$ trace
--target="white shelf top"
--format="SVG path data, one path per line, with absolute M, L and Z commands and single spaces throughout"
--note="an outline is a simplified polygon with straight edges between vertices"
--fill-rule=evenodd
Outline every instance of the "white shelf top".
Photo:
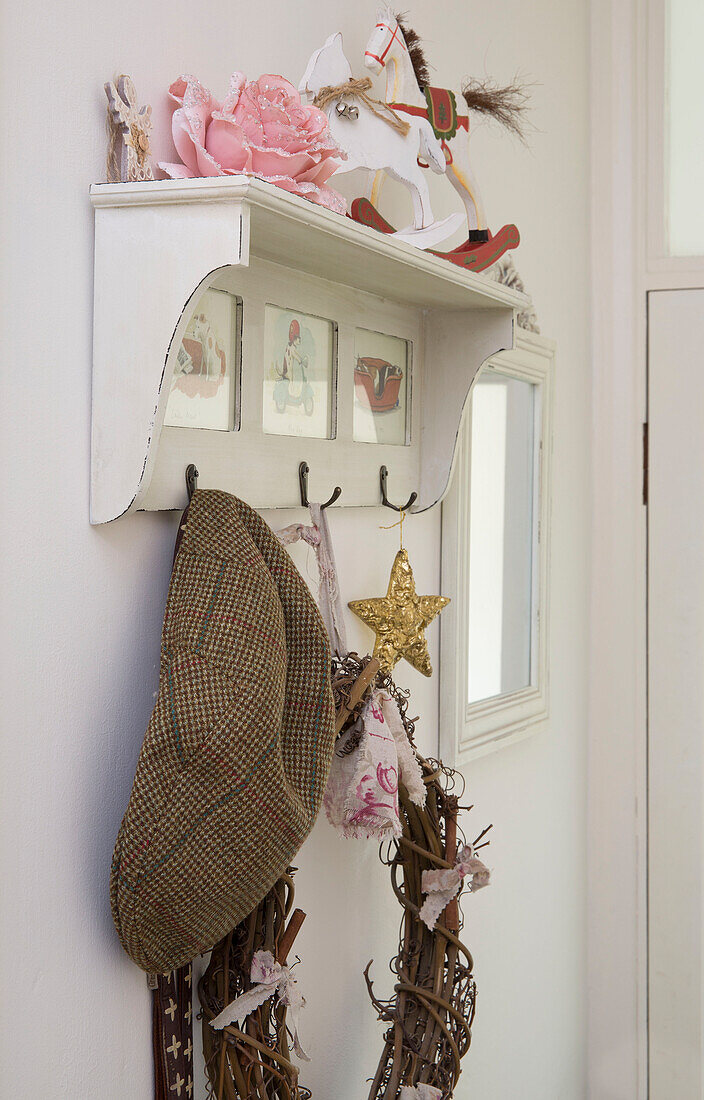
M 94 184 L 89 194 L 95 209 L 181 205 L 186 219 L 189 206 L 233 204 L 248 220 L 248 250 L 256 256 L 400 302 L 423 307 L 453 309 L 521 309 L 527 307 L 527 297 L 481 274 L 471 272 L 411 245 L 336 214 L 255 177 L 229 176 L 138 183 Z M 239 262 L 247 262 L 247 250 Z

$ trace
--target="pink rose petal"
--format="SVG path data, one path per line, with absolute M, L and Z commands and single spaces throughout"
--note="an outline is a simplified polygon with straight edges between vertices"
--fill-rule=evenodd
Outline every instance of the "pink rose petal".
M 213 118 L 208 130 L 206 140 L 206 148 L 209 155 L 223 168 L 227 170 L 240 172 L 251 166 L 251 154 L 247 140 L 241 128 L 235 123 L 224 119 L 222 115 Z
M 204 177 L 224 175 L 225 173 L 221 165 L 204 149 L 198 147 L 196 151 L 199 174 Z
M 303 175 L 312 164 L 312 157 L 307 152 L 292 154 L 288 154 L 281 150 L 261 148 L 252 146 L 252 172 L 266 176 L 286 175 L 296 179 Z
M 163 162 L 159 162 L 159 168 L 163 170 L 169 177 L 174 179 L 193 178 L 200 174 L 189 170 L 184 164 L 180 164 Z
M 177 154 L 188 169 L 191 175 L 199 175 L 195 147 L 189 126 L 183 108 L 178 108 L 172 117 L 172 135 Z

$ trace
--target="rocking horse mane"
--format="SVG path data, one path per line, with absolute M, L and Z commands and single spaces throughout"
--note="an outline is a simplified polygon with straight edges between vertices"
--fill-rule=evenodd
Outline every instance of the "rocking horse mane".
M 528 96 L 525 85 L 516 77 L 509 85 L 501 86 L 490 80 L 481 81 L 475 78 L 468 79 L 463 83 L 461 91 L 469 110 L 488 115 L 522 140 L 525 140 L 525 114 L 528 108 Z M 430 81 L 430 73 L 421 38 L 408 21 L 405 13 L 395 13 L 395 19 L 404 37 L 419 89 L 423 91 Z
M 404 37 L 416 79 L 421 91 L 429 84 L 430 80 L 429 68 L 420 36 L 408 23 L 405 13 L 395 13 L 394 17 Z

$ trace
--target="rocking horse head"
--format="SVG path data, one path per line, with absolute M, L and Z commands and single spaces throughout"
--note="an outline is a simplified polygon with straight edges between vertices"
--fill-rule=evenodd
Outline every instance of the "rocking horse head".
M 421 90 L 429 81 L 429 74 L 419 37 L 411 27 L 385 3 L 378 7 L 376 24 L 370 36 L 365 51 L 365 66 L 377 76 L 386 67 L 387 61 L 396 61 L 402 56 L 412 69 Z
M 396 17 L 387 5 L 381 5 L 377 12 L 377 21 L 368 41 L 365 51 L 365 66 L 375 74 L 379 74 L 385 66 L 387 58 L 395 43 L 405 49 L 405 43 Z

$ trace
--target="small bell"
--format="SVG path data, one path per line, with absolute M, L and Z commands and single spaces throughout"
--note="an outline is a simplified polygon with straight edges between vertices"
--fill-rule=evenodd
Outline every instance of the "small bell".
M 340 100 L 336 104 L 336 112 L 339 117 L 345 117 L 352 120 L 357 120 L 359 113 L 358 107 L 355 105 L 346 103 Z

